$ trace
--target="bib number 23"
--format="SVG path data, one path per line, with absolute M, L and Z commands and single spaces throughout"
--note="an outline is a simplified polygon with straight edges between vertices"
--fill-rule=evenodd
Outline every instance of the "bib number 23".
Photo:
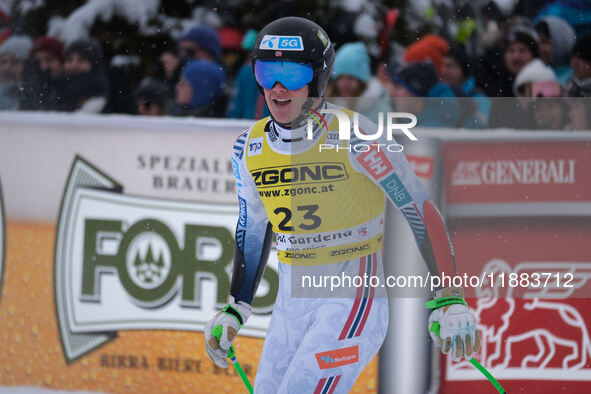
M 298 225 L 298 228 L 305 230 L 312 230 L 318 228 L 321 224 L 321 218 L 317 215 L 313 214 L 318 210 L 319 206 L 317 205 L 307 205 L 303 206 L 298 206 L 297 211 L 304 211 L 303 219 L 302 223 Z M 278 207 L 273 212 L 277 215 L 282 215 L 283 217 L 281 221 L 278 226 L 279 231 L 294 231 L 294 227 L 289 224 L 292 218 L 292 212 L 289 208 L 283 207 Z

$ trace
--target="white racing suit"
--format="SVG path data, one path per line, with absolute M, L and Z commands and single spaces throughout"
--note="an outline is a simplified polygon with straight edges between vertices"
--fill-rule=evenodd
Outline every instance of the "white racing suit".
M 384 194 L 399 208 L 408 221 L 427 264 L 432 272 L 454 272 L 453 252 L 443 222 L 427 193 L 394 140 L 361 141 L 352 133 L 351 140 L 339 140 L 337 116 L 328 115 L 314 130 L 312 139 L 306 139 L 306 129 L 285 130 L 268 118 L 262 120 L 238 137 L 233 148 L 232 161 L 238 188 L 240 211 L 236 232 L 236 253 L 230 294 L 237 300 L 251 303 L 264 270 L 274 231 L 279 262 L 279 289 L 256 377 L 254 389 L 256 393 L 344 393 L 349 391 L 363 369 L 376 354 L 385 338 L 388 324 L 388 311 L 384 288 L 368 286 L 353 288 L 343 293 L 331 293 L 326 287 L 307 290 L 300 285 L 302 274 L 323 275 L 377 276 L 384 284 L 381 249 L 384 202 Z M 359 128 L 362 133 L 374 134 L 378 126 L 359 115 Z M 332 110 L 338 108 L 330 104 L 323 104 Z

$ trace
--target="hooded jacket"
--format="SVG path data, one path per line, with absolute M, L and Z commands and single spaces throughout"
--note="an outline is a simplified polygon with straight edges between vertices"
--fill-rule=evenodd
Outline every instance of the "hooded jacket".
M 549 64 L 553 69 L 556 74 L 558 81 L 564 85 L 572 75 L 572 70 L 569 64 L 570 60 L 571 51 L 575 43 L 575 33 L 572 27 L 563 19 L 553 16 L 547 16 L 539 20 L 536 26 L 545 25 L 551 41 L 552 52 L 552 56 Z

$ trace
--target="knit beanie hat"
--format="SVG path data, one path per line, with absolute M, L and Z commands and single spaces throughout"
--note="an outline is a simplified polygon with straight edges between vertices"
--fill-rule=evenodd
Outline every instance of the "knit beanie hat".
M 591 35 L 589 35 L 578 38 L 573 48 L 571 56 L 575 56 L 579 57 L 587 62 L 591 62 Z
M 343 75 L 349 75 L 363 82 L 367 82 L 371 76 L 369 55 L 364 44 L 360 42 L 344 44 L 336 53 L 333 69 L 332 78 L 335 79 Z
M 430 90 L 438 83 L 439 79 L 434 66 L 431 62 L 421 62 L 419 63 L 412 63 L 402 68 L 397 74 L 393 75 L 394 82 L 403 86 L 416 96 L 421 97 L 427 97 Z
M 223 89 L 225 81 L 225 74 L 220 65 L 208 60 L 202 59 L 188 62 L 182 71 L 181 76 L 188 80 L 191 85 L 193 95 L 190 105 L 191 108 L 197 108 L 212 102 L 219 96 Z
M 518 97 L 518 91 L 519 87 L 523 85 L 528 83 L 539 82 L 557 81 L 556 75 L 552 69 L 544 64 L 541 60 L 536 58 L 531 61 L 526 65 L 523 68 L 517 75 L 514 82 L 513 86 L 514 94 Z
M 59 59 L 63 59 L 64 51 L 64 45 L 59 39 L 52 37 L 47 36 L 43 36 L 37 38 L 34 42 L 31 51 L 31 55 L 33 55 L 39 51 L 45 51 L 49 52 Z
M 449 48 L 448 42 L 440 36 L 431 34 L 425 36 L 416 42 L 408 46 L 403 55 L 404 61 L 408 63 L 415 62 L 420 62 L 431 61 L 435 67 L 438 73 L 440 72 L 445 54 L 448 52 Z
M 241 48 L 246 51 L 250 51 L 253 49 L 256 38 L 258 33 L 257 31 L 253 29 L 249 29 L 245 34 L 243 37 L 241 44 Z
M 538 43 L 539 39 L 538 35 L 534 29 L 528 26 L 524 25 L 518 25 L 510 30 L 505 39 L 505 51 L 509 46 L 509 45 L 515 42 L 519 42 L 523 44 L 531 51 L 532 55 L 536 58 L 539 56 L 539 52 Z
M 19 36 L 11 36 L 0 45 L 0 56 L 7 54 L 11 54 L 20 60 L 25 61 L 29 56 L 30 51 L 32 46 L 32 40 L 27 36 L 21 35 Z
M 78 40 L 73 42 L 67 46 L 65 53 L 65 58 L 69 58 L 72 54 L 77 53 L 82 57 L 88 60 L 92 66 L 92 70 L 103 67 L 103 53 L 99 43 L 93 39 L 89 39 L 87 40 Z
M 145 102 L 153 102 L 160 107 L 164 109 L 168 92 L 168 87 L 165 83 L 151 77 L 147 77 L 142 80 L 137 88 L 133 91 L 133 96 L 135 100 L 142 100 Z
M 447 51 L 446 57 L 449 57 L 455 60 L 460 66 L 465 78 L 470 74 L 470 60 L 468 54 L 465 49 L 463 45 L 459 44 L 451 44 L 448 53 Z
M 223 27 L 218 30 L 218 35 L 220 40 L 220 44 L 223 49 L 234 50 L 241 50 L 241 44 L 244 33 L 237 29 L 232 27 Z
M 221 45 L 219 36 L 217 31 L 210 27 L 206 26 L 196 26 L 180 37 L 178 41 L 191 41 L 197 44 L 210 54 L 214 59 L 218 60 L 221 54 Z

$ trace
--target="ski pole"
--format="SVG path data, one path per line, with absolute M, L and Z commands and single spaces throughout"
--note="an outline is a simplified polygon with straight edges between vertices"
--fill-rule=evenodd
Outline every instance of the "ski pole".
M 480 371 L 495 387 L 501 394 L 506 394 L 505 390 L 495 378 L 490 373 L 486 368 L 479 363 L 476 359 L 472 357 L 469 361 L 472 365 Z
M 232 362 L 235 368 L 246 387 L 250 394 L 254 393 L 253 392 L 253 388 L 248 379 L 243 369 L 240 364 L 236 358 L 236 354 L 235 349 L 233 345 L 231 345 L 227 352 L 227 356 Z M 221 337 L 223 330 L 222 325 L 218 325 L 212 328 L 212 335 L 219 341 Z
M 506 394 L 505 390 L 498 381 L 494 378 L 490 372 L 473 357 L 468 361 L 483 374 L 497 390 L 500 394 Z M 434 322 L 430 327 L 430 331 L 435 333 L 439 338 L 440 330 L 440 326 L 438 322 Z

